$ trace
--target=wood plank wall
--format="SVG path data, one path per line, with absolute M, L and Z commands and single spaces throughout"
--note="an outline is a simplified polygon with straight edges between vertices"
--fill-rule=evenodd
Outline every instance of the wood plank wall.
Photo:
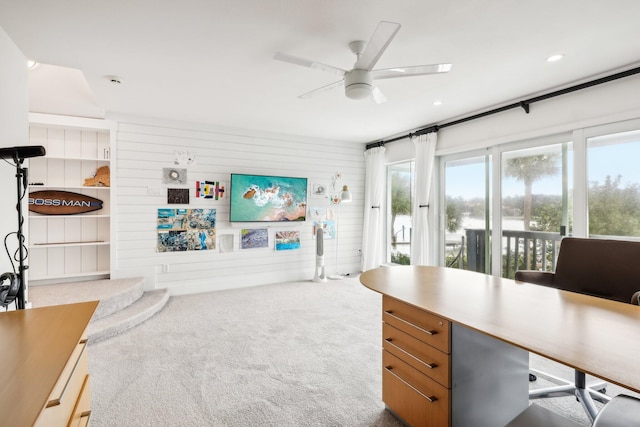
M 310 197 L 313 183 L 321 183 L 331 187 L 332 177 L 339 171 L 342 177 L 338 184 L 348 184 L 353 196 L 353 202 L 339 206 L 338 269 L 339 273 L 357 273 L 360 268 L 360 249 L 362 238 L 363 199 L 365 174 L 364 145 L 334 141 L 323 141 L 252 133 L 203 129 L 192 126 L 147 124 L 133 120 L 118 122 L 117 143 L 117 170 L 118 188 L 115 224 L 117 236 L 116 265 L 112 277 L 145 276 L 147 288 L 169 288 L 174 295 L 298 280 L 312 280 L 315 269 L 315 242 L 309 217 L 305 223 L 267 225 L 269 232 L 269 249 L 240 249 L 239 241 L 241 228 L 261 228 L 266 225 L 255 224 L 243 225 L 229 223 L 229 200 L 209 201 L 195 200 L 195 180 L 224 181 L 229 188 L 230 173 L 237 173 L 304 177 L 308 178 L 309 207 L 331 207 L 328 199 Z M 217 216 L 217 234 L 234 234 L 234 252 L 219 252 L 219 243 L 214 251 L 157 252 L 157 208 L 215 208 Z M 274 233 L 278 230 L 300 230 L 301 249 L 289 251 L 274 251 Z M 188 186 L 171 186 L 162 183 L 162 169 L 169 167 L 186 167 Z M 167 205 L 166 187 L 189 188 L 190 205 Z M 336 241 L 328 239 L 325 243 L 325 263 L 328 273 L 336 273 Z M 175 151 L 187 151 L 195 154 L 195 165 L 174 166 Z

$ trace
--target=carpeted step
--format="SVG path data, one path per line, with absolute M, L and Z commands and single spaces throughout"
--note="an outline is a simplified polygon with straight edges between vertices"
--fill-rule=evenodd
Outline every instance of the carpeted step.
M 112 314 L 132 304 L 143 295 L 144 277 L 107 280 L 98 280 L 82 282 L 73 282 L 45 285 L 29 286 L 29 300 L 34 307 L 40 307 L 98 300 L 101 301 L 92 319 L 96 320 Z
M 111 337 L 130 329 L 146 320 L 162 309 L 168 300 L 170 295 L 168 289 L 159 289 L 152 291 L 144 292 L 143 296 L 133 303 L 125 308 L 107 316 L 97 319 L 92 320 L 88 327 L 88 337 L 91 344 Z

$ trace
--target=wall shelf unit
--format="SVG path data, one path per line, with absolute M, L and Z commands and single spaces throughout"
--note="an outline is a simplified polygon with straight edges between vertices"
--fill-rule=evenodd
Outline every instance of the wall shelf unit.
M 39 114 L 30 114 L 29 145 L 43 145 L 46 150 L 46 156 L 29 159 L 29 193 L 46 190 L 57 190 L 74 192 L 102 200 L 103 206 L 101 210 L 73 215 L 46 215 L 32 212 L 28 212 L 28 279 L 30 283 L 50 283 L 64 281 L 101 279 L 110 277 L 115 253 L 112 222 L 115 193 L 114 159 L 115 155 L 115 122 L 97 119 L 89 119 Z M 84 186 L 84 179 L 93 177 L 101 166 L 110 166 L 110 186 Z

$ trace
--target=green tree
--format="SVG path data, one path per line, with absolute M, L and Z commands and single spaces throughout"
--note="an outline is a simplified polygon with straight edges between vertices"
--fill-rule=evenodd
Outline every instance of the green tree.
M 532 189 L 533 183 L 547 176 L 552 176 L 559 173 L 558 156 L 555 154 L 544 154 L 508 159 L 505 166 L 505 175 L 516 178 L 519 181 L 523 181 L 525 188 L 523 206 L 524 228 L 526 231 L 530 230 L 532 210 Z
M 622 176 L 618 175 L 614 180 L 609 175 L 602 184 L 596 181 L 590 182 L 588 197 L 589 209 L 589 234 L 596 235 L 619 236 L 640 236 L 640 218 L 638 214 L 640 210 L 640 184 L 634 183 L 624 188 L 620 188 Z
M 396 172 L 392 172 L 391 179 L 391 224 L 394 225 L 397 215 L 411 215 L 411 194 L 410 177 L 408 174 Z M 391 242 L 395 244 L 396 237 L 393 233 Z
M 535 225 L 530 228 L 534 231 L 555 232 L 559 232 L 562 220 L 562 197 L 558 195 L 546 196 L 540 196 L 536 195 L 533 199 L 532 208 L 532 218 Z
M 462 224 L 462 220 L 464 205 L 464 201 L 461 197 L 455 198 L 447 195 L 446 210 L 446 228 L 448 232 L 453 233 L 457 232 L 460 228 Z

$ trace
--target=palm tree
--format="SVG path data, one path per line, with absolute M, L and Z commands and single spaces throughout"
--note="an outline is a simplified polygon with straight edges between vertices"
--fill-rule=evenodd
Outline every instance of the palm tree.
M 524 228 L 526 232 L 530 230 L 532 210 L 532 187 L 533 183 L 547 176 L 551 176 L 559 174 L 558 155 L 553 153 L 544 154 L 508 159 L 505 166 L 505 175 L 516 178 L 518 181 L 522 181 L 525 186 L 523 210 Z

